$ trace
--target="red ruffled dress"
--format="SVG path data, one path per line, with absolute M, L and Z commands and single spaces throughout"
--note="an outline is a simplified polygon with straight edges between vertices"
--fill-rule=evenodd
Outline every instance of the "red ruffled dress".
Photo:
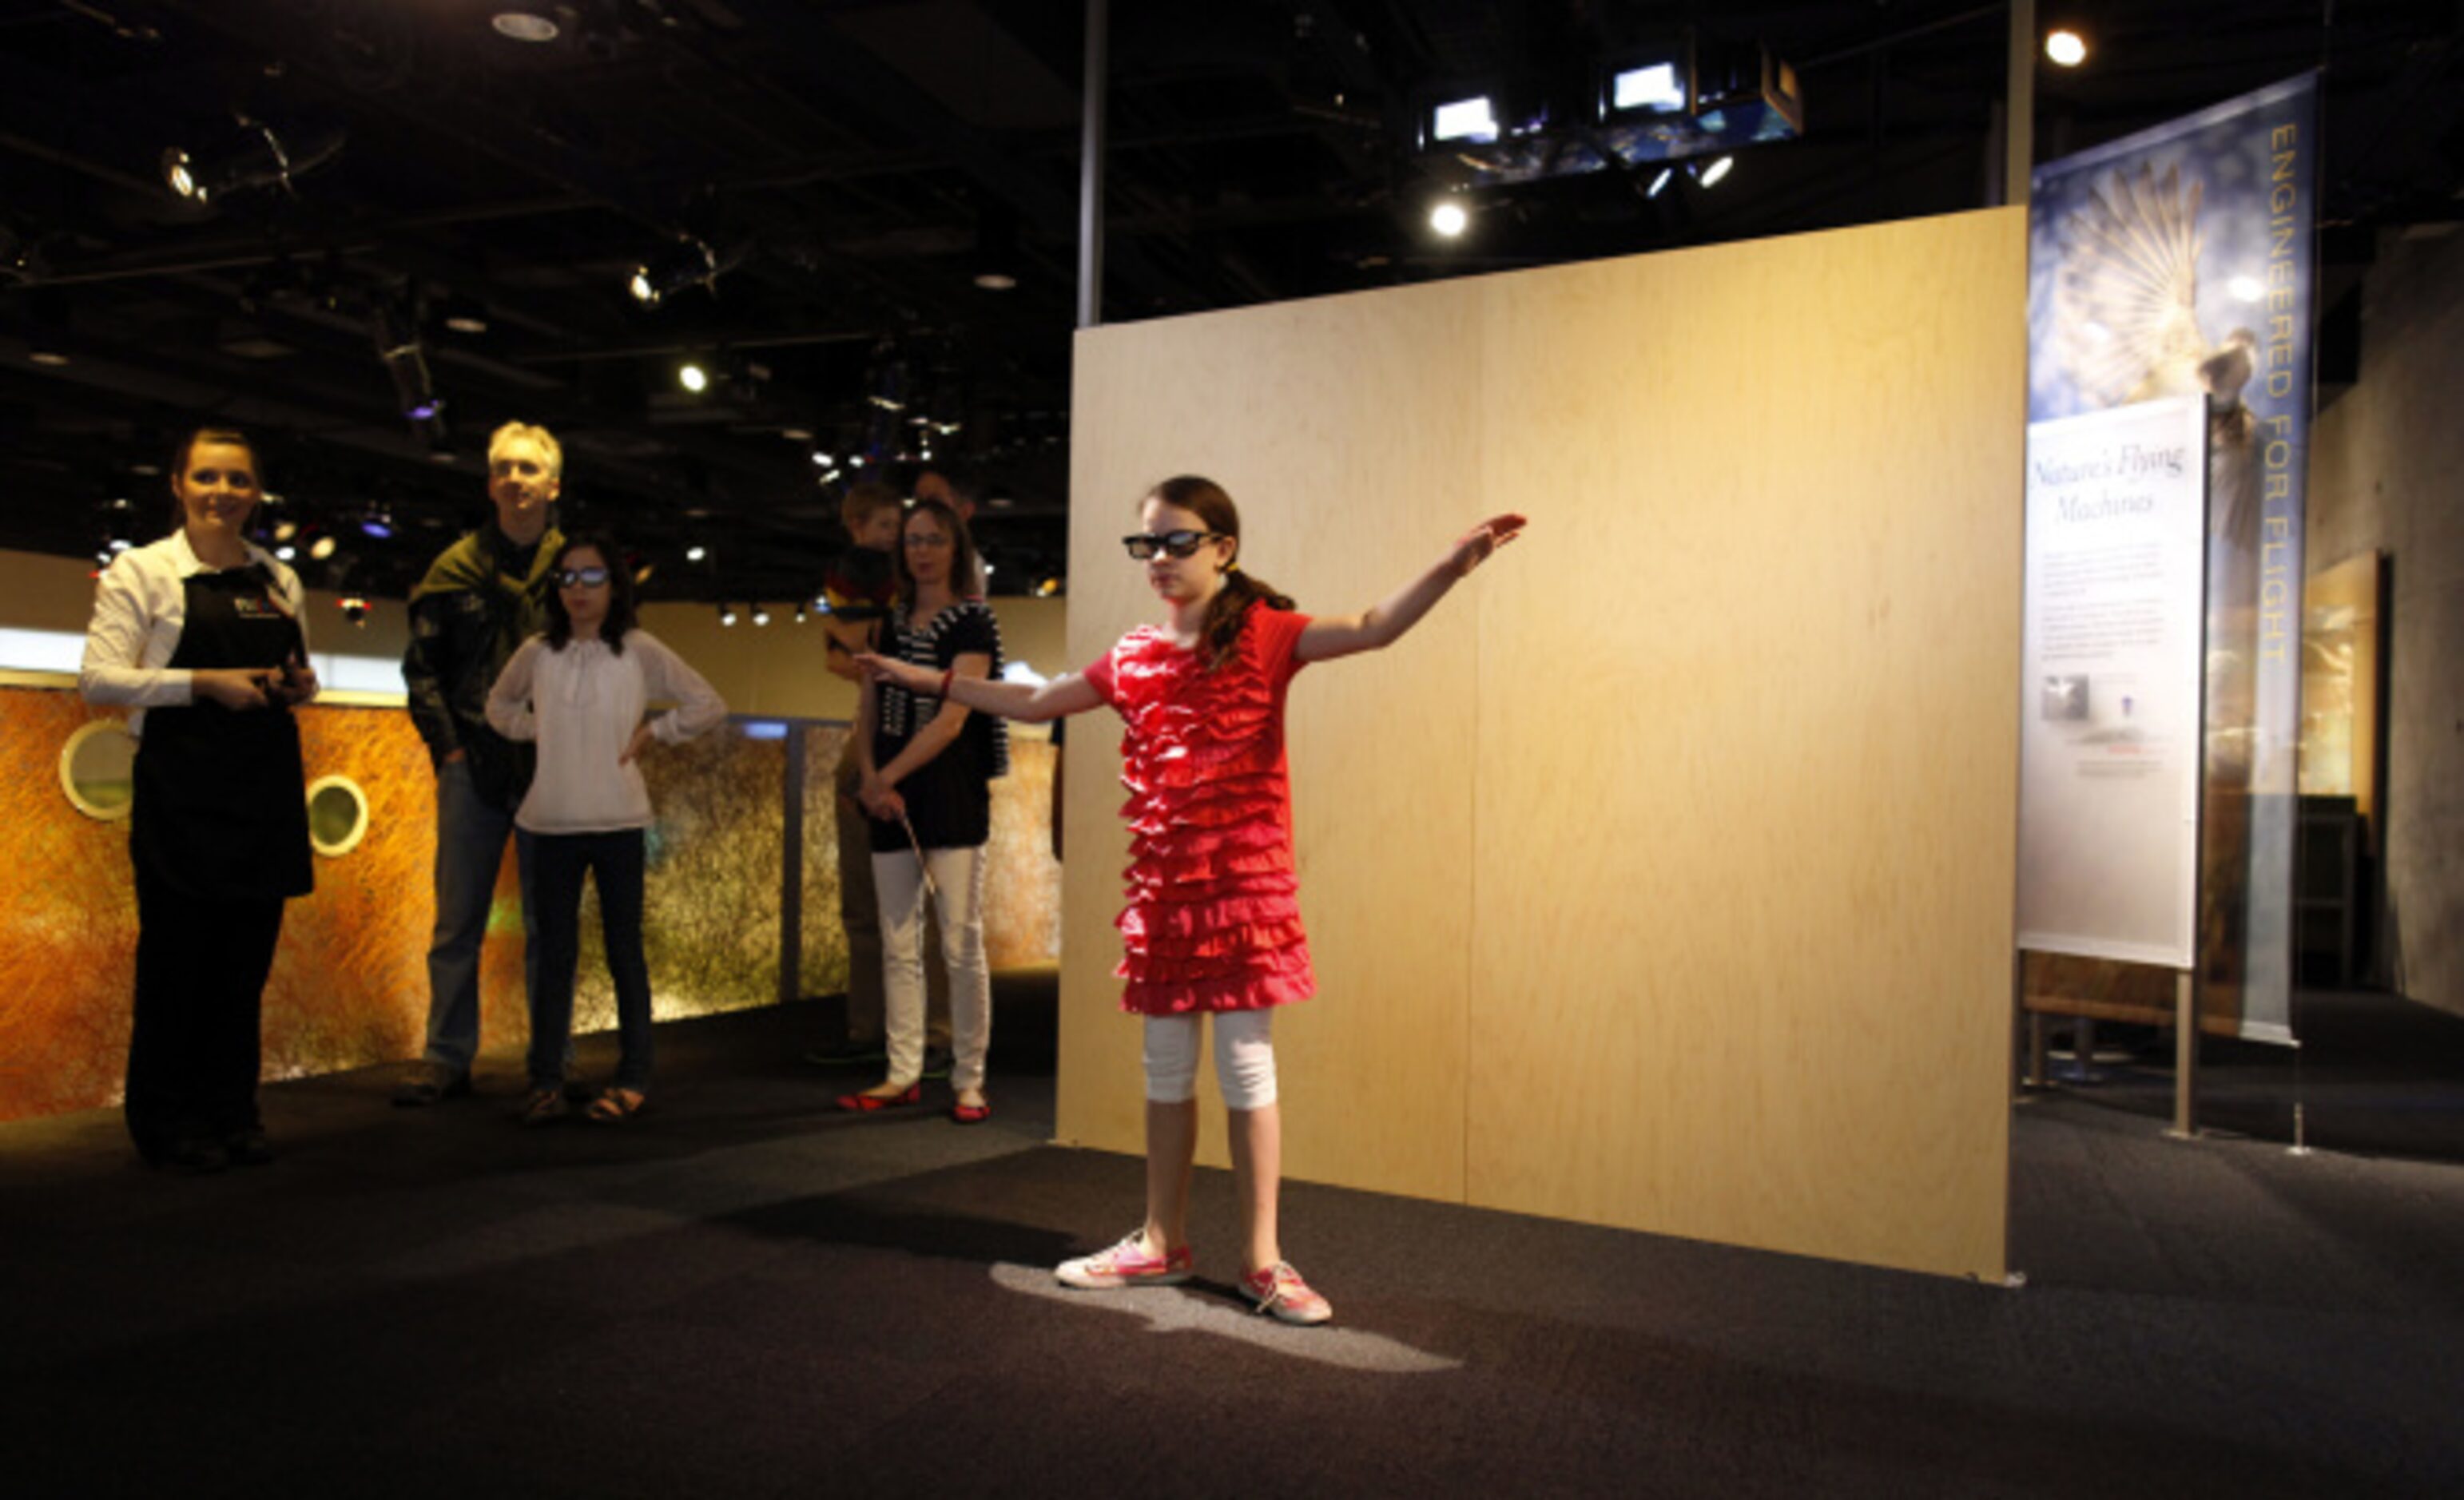
M 1123 811 L 1132 835 L 1126 908 L 1117 920 L 1125 946 L 1123 1010 L 1149 1015 L 1261 1009 L 1308 998 L 1315 991 L 1313 974 L 1297 902 L 1284 723 L 1287 688 L 1300 665 L 1294 650 L 1309 617 L 1251 604 L 1233 654 L 1214 672 L 1205 671 L 1202 653 L 1179 647 L 1155 626 L 1133 630 L 1083 674 L 1124 718 L 1123 778 L 1131 795 Z

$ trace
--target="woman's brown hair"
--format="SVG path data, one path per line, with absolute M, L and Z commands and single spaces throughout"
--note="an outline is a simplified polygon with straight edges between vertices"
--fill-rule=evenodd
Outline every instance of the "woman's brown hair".
M 1235 554 L 1224 575 L 1221 588 L 1210 601 L 1200 629 L 1208 671 L 1216 670 L 1229 658 L 1238 641 L 1246 611 L 1256 602 L 1283 612 L 1294 608 L 1292 599 L 1238 566 L 1239 514 L 1233 500 L 1220 485 L 1201 476 L 1182 475 L 1162 481 L 1150 491 L 1150 497 L 1198 516 L 1208 532 L 1235 541 Z

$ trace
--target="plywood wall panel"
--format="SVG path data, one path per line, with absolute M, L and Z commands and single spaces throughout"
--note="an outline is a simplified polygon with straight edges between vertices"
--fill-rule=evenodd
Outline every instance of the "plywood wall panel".
M 1072 656 L 1083 663 L 1159 607 L 1117 542 L 1134 524 L 1134 502 L 1157 480 L 1177 472 L 1202 472 L 1227 487 L 1243 512 L 1243 565 L 1315 614 L 1364 610 L 1434 560 L 1464 523 L 1479 453 L 1478 387 L 1459 357 L 1479 336 L 1480 298 L 1469 287 L 1441 286 L 1371 298 L 1340 298 L 1107 331 L 1081 340 L 1103 354 L 1083 368 L 1076 425 L 1104 439 L 1077 445 L 1072 564 Z M 1288 728 L 1303 907 L 1321 985 L 1318 998 L 1285 1010 L 1276 1020 L 1288 1169 L 1298 1176 L 1433 1197 L 1460 1197 L 1465 951 L 1429 933 L 1461 933 L 1467 915 L 1471 747 L 1453 716 L 1474 653 L 1473 616 L 1446 610 L 1393 652 L 1307 667 L 1293 683 Z M 1064 1078 L 1078 1058 L 1100 1059 L 1127 1105 L 1064 1095 L 1063 1136 L 1120 1149 L 1140 1149 L 1135 1025 L 1114 1016 L 1118 943 L 1108 924 L 1119 905 L 1116 784 L 1085 797 L 1071 767 L 1071 848 L 1112 840 L 1084 924 L 1070 897 L 1063 1012 L 1108 1024 L 1064 1027 Z M 1101 743 L 1107 782 L 1117 776 L 1117 720 L 1101 714 L 1078 743 Z M 1201 1082 L 1207 1161 L 1222 1160 L 1213 1078 Z M 1320 876 L 1320 869 L 1389 871 L 1372 882 Z M 1081 964 L 1081 931 L 1101 946 L 1102 962 Z M 1397 774 L 1360 773 L 1387 762 Z
M 2020 216 L 2006 212 L 1592 265 L 1102 331 L 1081 337 L 1071 650 L 1082 661 L 1147 609 L 1095 494 L 1126 495 L 1180 467 L 1215 473 L 1243 504 L 1253 567 L 1316 607 L 1359 608 L 1419 566 L 1467 519 L 1508 507 L 1533 515 L 1532 533 L 1386 656 L 1309 669 L 1295 686 L 1291 726 L 1304 898 L 1327 995 L 1293 1012 L 1281 1052 L 1292 1175 L 1721 1240 L 1953 1273 L 2001 1270 L 2019 570 Z M 1068 876 L 1062 1135 L 1134 1150 L 1136 1048 L 1071 1032 L 1101 1001 L 1117 882 L 1073 864 Z M 1072 847 L 1118 849 L 1110 764 L 1070 768 Z

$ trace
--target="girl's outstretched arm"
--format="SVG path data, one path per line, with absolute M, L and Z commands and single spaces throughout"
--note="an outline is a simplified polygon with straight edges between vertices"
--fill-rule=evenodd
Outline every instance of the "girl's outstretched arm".
M 1076 673 L 1067 673 L 1039 686 L 981 677 L 957 676 L 952 681 L 949 700 L 970 709 L 1023 722 L 1043 722 L 1103 707 L 1104 699 L 1093 685 Z M 940 696 L 943 675 L 872 653 L 859 653 L 856 659 L 871 682 L 888 681 L 923 696 Z
M 1416 624 L 1454 584 L 1518 535 L 1527 522 L 1522 515 L 1509 513 L 1489 518 L 1465 533 L 1432 568 L 1384 600 L 1356 616 L 1316 616 L 1301 634 L 1294 649 L 1300 662 L 1324 661 L 1389 645 Z

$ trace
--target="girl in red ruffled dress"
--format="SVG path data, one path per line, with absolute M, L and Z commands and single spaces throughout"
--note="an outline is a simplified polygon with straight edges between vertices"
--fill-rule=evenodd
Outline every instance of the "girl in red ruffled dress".
M 1039 722 L 1110 704 L 1121 714 L 1132 858 L 1122 916 L 1124 1009 L 1145 1016 L 1147 1206 L 1145 1222 L 1114 1246 L 1058 1267 L 1061 1282 L 1087 1291 L 1177 1284 L 1193 1273 L 1186 1224 L 1198 1124 L 1195 1099 L 1201 1017 L 1210 1015 L 1245 1238 L 1242 1289 L 1261 1311 L 1293 1323 L 1324 1323 L 1332 1310 L 1283 1257 L 1278 1236 L 1281 1140 L 1270 1028 L 1273 1007 L 1309 997 L 1315 987 L 1296 898 L 1283 722 L 1287 686 L 1303 664 L 1390 645 L 1525 523 L 1521 515 L 1498 515 L 1468 531 L 1435 565 L 1386 600 L 1356 616 L 1312 618 L 1239 567 L 1240 523 L 1232 499 L 1213 481 L 1187 475 L 1158 484 L 1140 505 L 1143 532 L 1124 540 L 1170 614 L 1166 623 L 1133 630 L 1089 668 L 1039 686 L 929 672 L 874 655 L 860 658 L 875 677 L 1003 717 Z

